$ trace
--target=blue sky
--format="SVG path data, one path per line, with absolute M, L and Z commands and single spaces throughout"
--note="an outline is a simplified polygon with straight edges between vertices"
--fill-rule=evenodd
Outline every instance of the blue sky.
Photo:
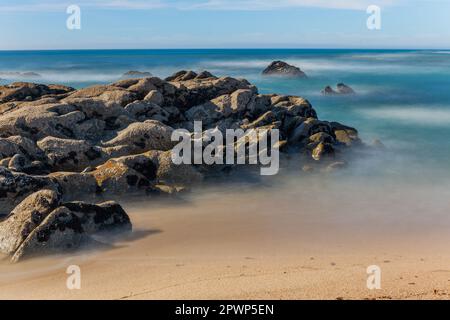
M 49 49 L 150 48 L 427 48 L 450 49 L 450 1 L 446 0 L 196 0 L 82 0 L 0 0 L 0 50 Z M 382 30 L 369 31 L 365 24 L 368 17 L 366 10 L 369 5 L 379 5 L 382 10 Z M 66 25 L 66 9 L 71 3 L 81 7 L 81 30 L 67 30 Z

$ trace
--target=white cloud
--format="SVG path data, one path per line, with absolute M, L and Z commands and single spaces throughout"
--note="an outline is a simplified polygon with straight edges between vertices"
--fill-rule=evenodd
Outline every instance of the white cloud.
M 337 9 L 360 10 L 366 10 L 369 5 L 374 4 L 374 0 L 276 0 L 278 1 L 270 0 L 208 0 L 206 1 L 202 1 L 196 4 L 192 4 L 185 8 L 198 9 L 223 10 L 246 10 L 250 11 L 255 10 L 267 10 L 282 9 L 300 7 L 311 7 L 320 8 Z M 399 2 L 399 0 L 377 0 L 376 4 L 380 6 L 388 6 L 393 5 Z
M 375 3 L 380 6 L 389 6 L 404 2 L 404 0 L 202 0 L 198 1 L 180 0 L 81 0 L 68 2 L 52 0 L 43 1 L 29 0 L 20 4 L 14 3 L 0 5 L 0 12 L 55 11 L 59 11 L 74 3 L 80 6 L 102 8 L 136 10 L 149 10 L 154 9 L 169 8 L 181 10 L 219 10 L 242 11 L 254 11 L 284 9 L 302 7 L 356 10 L 364 10 L 370 5 Z

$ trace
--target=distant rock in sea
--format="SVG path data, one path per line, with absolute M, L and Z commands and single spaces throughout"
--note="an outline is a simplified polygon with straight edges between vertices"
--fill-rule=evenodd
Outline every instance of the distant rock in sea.
M 307 77 L 306 74 L 297 67 L 282 61 L 273 61 L 262 73 L 263 75 L 272 76 L 280 76 L 296 78 L 303 78 Z
M 35 72 L 0 72 L 0 76 L 4 77 L 7 79 L 35 79 L 43 77 L 39 74 Z
M 339 83 L 338 85 L 337 83 L 337 89 L 336 91 L 330 86 L 325 87 L 322 91 L 322 94 L 325 95 L 351 95 L 355 94 L 355 91 L 350 87 L 343 83 Z
M 129 71 L 123 74 L 122 77 L 123 79 L 136 78 L 143 78 L 152 77 L 152 74 L 149 72 L 145 72 L 137 71 L 131 70 L 133 71 Z

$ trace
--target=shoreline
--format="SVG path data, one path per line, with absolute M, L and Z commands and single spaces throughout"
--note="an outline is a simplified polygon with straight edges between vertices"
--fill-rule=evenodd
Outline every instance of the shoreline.
M 383 224 L 376 225 L 370 220 L 364 223 L 354 217 L 365 212 L 352 212 L 343 222 L 337 215 L 346 210 L 345 206 L 335 214 L 329 210 L 329 205 L 310 206 L 305 204 L 300 208 L 281 213 L 273 210 L 293 204 L 283 204 L 283 199 L 291 199 L 298 191 L 289 191 L 290 185 L 275 193 L 273 203 L 266 196 L 274 190 L 244 192 L 240 189 L 189 197 L 180 203 L 141 203 L 124 205 L 136 225 L 133 233 L 108 247 L 81 251 L 73 255 L 55 256 L 26 260 L 19 264 L 0 263 L 0 298 L 8 299 L 204 299 L 449 299 L 450 270 L 448 266 L 450 255 L 446 247 L 449 237 L 445 223 L 440 227 L 420 228 L 421 221 L 418 217 L 402 230 L 397 223 L 386 229 Z M 382 289 L 371 291 L 366 288 L 367 266 L 378 264 L 382 271 Z M 81 290 L 67 290 L 66 285 L 66 267 L 74 264 L 81 267 Z M 405 215 L 397 210 L 401 220 Z M 405 190 L 403 197 L 410 192 Z

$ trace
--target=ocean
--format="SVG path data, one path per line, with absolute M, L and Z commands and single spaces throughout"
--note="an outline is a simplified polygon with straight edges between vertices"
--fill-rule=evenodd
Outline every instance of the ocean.
M 116 81 L 128 70 L 146 71 L 163 78 L 181 69 L 208 70 L 216 75 L 246 78 L 258 87 L 260 92 L 303 96 L 312 103 L 320 119 L 340 122 L 358 129 L 361 139 L 368 144 L 378 138 L 386 147 L 349 156 L 349 166 L 334 173 L 302 173 L 301 163 L 290 171 L 281 170 L 278 176 L 246 181 L 214 181 L 173 199 L 127 197 L 120 202 L 133 221 L 133 233 L 127 238 L 99 238 L 104 246 L 24 262 L 19 266 L 0 262 L 0 285 L 6 285 L 0 297 L 41 298 L 192 298 L 328 298 L 345 297 L 382 298 L 436 298 L 438 292 L 448 292 L 448 250 L 450 223 L 450 51 L 413 50 L 92 50 L 88 51 L 0 51 L 0 72 L 36 72 L 42 76 L 33 82 L 66 84 L 77 88 Z M 272 60 L 283 60 L 299 67 L 308 75 L 307 79 L 286 79 L 261 76 L 261 72 Z M 383 291 L 366 291 L 366 269 L 370 264 L 383 267 Z M 83 273 L 83 290 L 65 290 L 67 265 L 79 265 Z M 323 96 L 320 91 L 327 85 L 334 86 L 342 81 L 357 91 L 355 96 Z M 1 85 L 19 80 L 0 74 Z M 301 161 L 293 157 L 291 162 Z
M 130 70 L 147 71 L 158 77 L 165 77 L 182 69 L 199 71 L 207 70 L 218 76 L 233 76 L 247 79 L 259 88 L 260 93 L 276 93 L 302 96 L 308 99 L 317 111 L 320 119 L 342 122 L 358 129 L 361 137 L 368 144 L 378 138 L 387 148 L 384 156 L 367 159 L 350 170 L 358 175 L 378 177 L 382 172 L 391 177 L 406 179 L 410 178 L 447 180 L 449 176 L 450 140 L 450 51 L 428 50 L 338 50 L 286 49 L 223 50 L 217 49 L 187 50 L 85 50 L 63 51 L 0 51 L 0 72 L 36 72 L 42 76 L 33 82 L 64 84 L 78 88 L 96 84 L 110 83 L 119 79 L 122 74 Z M 262 77 L 261 72 L 272 60 L 283 60 L 299 67 L 308 75 L 307 79 L 287 79 Z M 354 96 L 349 97 L 321 96 L 321 90 L 328 85 L 334 86 L 343 81 L 358 93 Z M 1 84 L 22 80 L 0 74 Z

